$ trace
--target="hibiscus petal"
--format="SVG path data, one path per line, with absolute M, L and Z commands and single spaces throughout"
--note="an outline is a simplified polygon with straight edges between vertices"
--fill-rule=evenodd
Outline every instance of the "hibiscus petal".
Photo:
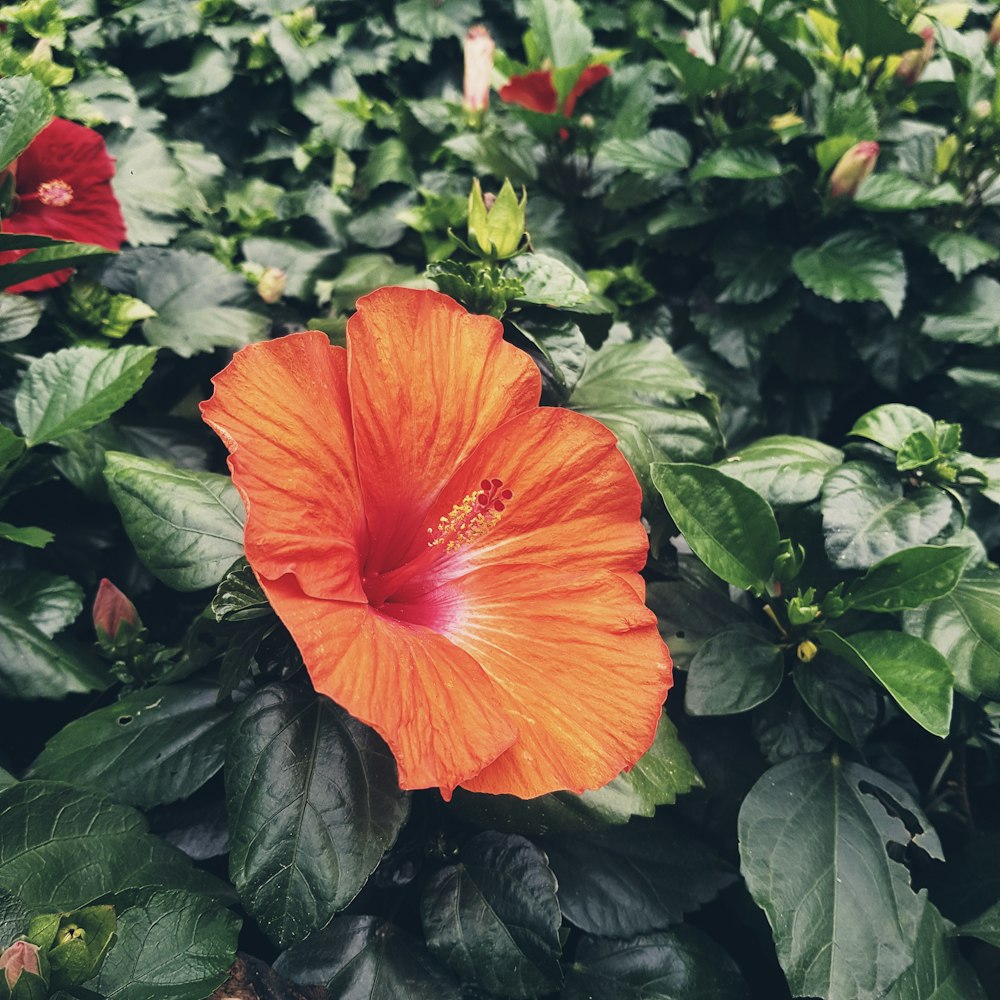
M 410 547 L 432 501 L 483 437 L 518 413 L 536 409 L 540 394 L 540 376 L 530 357 L 502 340 L 502 325 L 491 317 L 468 314 L 457 302 L 434 291 L 385 288 L 359 299 L 357 312 L 348 322 L 349 379 L 355 445 L 371 543 L 365 572 L 384 572 L 399 565 L 400 555 Z
M 305 592 L 314 596 L 365 601 L 359 569 L 363 518 L 352 440 L 346 351 L 331 346 L 323 333 L 312 331 L 245 347 L 214 380 L 215 394 L 201 406 L 204 419 L 219 434 L 231 452 L 229 463 L 234 482 L 247 507 L 245 546 L 248 559 L 258 575 L 272 580 L 293 572 Z
M 518 728 L 518 737 L 508 751 L 461 786 L 474 791 L 511 794 L 526 798 L 564 789 L 578 792 L 602 786 L 639 759 L 652 743 L 664 698 L 672 682 L 670 656 L 658 633 L 655 616 L 641 602 L 633 589 L 613 572 L 582 577 L 525 566 L 491 566 L 444 585 L 466 602 L 463 620 L 452 627 L 449 637 L 478 662 L 500 692 L 499 705 Z
M 382 616 L 368 606 L 312 598 L 303 593 L 291 576 L 275 581 L 261 580 L 266 595 L 296 641 L 316 690 L 332 698 L 360 720 L 376 729 L 388 744 L 397 761 L 401 788 L 439 787 L 447 799 L 456 786 L 481 770 L 511 745 L 517 734 L 513 724 L 498 708 L 497 690 L 472 657 L 432 630 Z
M 635 575 L 644 565 L 649 543 L 641 522 L 641 489 L 629 465 L 618 450 L 614 434 L 593 418 L 566 409 L 540 408 L 515 417 L 483 439 L 432 506 L 417 539 L 431 538 L 440 517 L 485 479 L 499 478 L 512 494 L 494 528 L 466 541 L 420 576 L 431 586 L 480 566 L 495 563 L 525 563 L 556 568 L 567 573 L 608 569 L 631 577 L 633 588 L 642 593 Z
M 611 75 L 611 68 L 605 64 L 599 63 L 587 67 L 581 73 L 567 97 L 564 106 L 564 113 L 567 117 L 572 115 L 578 100 L 582 94 L 604 79 Z
M 511 76 L 506 85 L 500 89 L 499 96 L 502 101 L 524 107 L 529 110 L 545 114 L 552 114 L 557 110 L 558 96 L 554 85 L 551 70 L 539 70 L 520 75 Z

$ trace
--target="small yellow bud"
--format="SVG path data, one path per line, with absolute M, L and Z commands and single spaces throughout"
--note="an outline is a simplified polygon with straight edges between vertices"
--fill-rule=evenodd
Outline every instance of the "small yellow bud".
M 818 652 L 818 647 L 810 640 L 804 640 L 796 647 L 796 654 L 799 660 L 804 663 L 809 663 L 814 659 Z

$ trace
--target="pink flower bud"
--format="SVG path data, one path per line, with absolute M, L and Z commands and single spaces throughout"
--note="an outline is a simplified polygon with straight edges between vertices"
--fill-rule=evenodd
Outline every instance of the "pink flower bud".
M 492 73 L 495 44 L 487 29 L 481 25 L 475 25 L 469 29 L 464 42 L 464 58 L 465 62 L 463 106 L 470 112 L 481 112 L 489 106 L 490 86 Z
M 872 141 L 864 141 L 856 144 L 843 154 L 835 166 L 830 177 L 830 194 L 834 197 L 846 196 L 852 199 L 864 180 L 874 171 L 880 150 L 879 143 Z
M 923 73 L 934 54 L 936 42 L 933 27 L 927 26 L 919 32 L 924 41 L 923 48 L 910 50 L 903 54 L 894 75 L 907 86 L 913 86 Z
M 123 625 L 138 627 L 141 623 L 137 612 L 131 601 L 113 584 L 106 578 L 102 578 L 93 606 L 93 622 L 99 638 L 115 640 Z
M 270 267 L 265 269 L 258 282 L 257 287 L 258 294 L 265 303 L 273 304 L 279 301 L 284 294 L 287 278 L 286 272 L 276 267 Z
M 1000 42 L 1000 11 L 994 17 L 987 37 L 989 44 L 996 46 Z
M 0 954 L 0 969 L 3 970 L 8 988 L 13 989 L 24 970 L 41 977 L 39 961 L 39 947 L 27 941 L 16 941 Z

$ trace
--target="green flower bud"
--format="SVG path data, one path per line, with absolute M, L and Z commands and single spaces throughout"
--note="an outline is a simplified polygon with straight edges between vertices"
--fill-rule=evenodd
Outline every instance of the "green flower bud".
M 468 205 L 468 231 L 469 243 L 473 250 L 477 250 L 485 257 L 496 260 L 508 259 L 516 254 L 520 248 L 525 235 L 526 193 L 522 189 L 522 196 L 519 202 L 510 180 L 506 179 L 498 196 L 484 196 L 477 178 L 470 193 Z

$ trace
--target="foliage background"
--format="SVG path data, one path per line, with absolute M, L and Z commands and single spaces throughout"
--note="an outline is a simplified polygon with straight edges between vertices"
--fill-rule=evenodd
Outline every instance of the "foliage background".
M 27 931 L 31 917 L 112 904 L 117 936 L 103 961 L 56 989 L 75 996 L 201 1000 L 225 980 L 237 946 L 295 982 L 325 986 L 333 997 L 868 998 L 960 1000 L 1000 996 L 1000 874 L 997 791 L 1000 738 L 1000 447 L 1000 172 L 993 4 L 868 0 L 573 3 L 568 0 L 408 0 L 396 4 L 290 0 L 33 0 L 0 9 L 0 148 L 52 111 L 100 129 L 117 160 L 116 186 L 131 245 L 50 295 L 0 300 L 0 945 Z M 492 309 L 543 370 L 548 405 L 570 405 L 608 423 L 644 486 L 650 535 L 649 597 L 680 671 L 653 749 L 635 769 L 599 792 L 533 800 L 398 793 L 392 761 L 376 736 L 310 690 L 293 647 L 242 564 L 242 509 L 195 406 L 234 347 L 308 326 L 340 338 L 356 297 L 379 285 L 433 281 L 474 309 Z M 610 62 L 614 74 L 584 96 L 570 121 L 499 104 L 478 118 L 461 108 L 461 38 L 482 21 L 498 41 L 497 77 L 548 61 L 569 80 L 592 61 Z M 473 178 L 496 191 L 505 177 L 526 188 L 531 251 L 504 263 L 478 261 L 457 247 Z M 85 607 L 106 575 L 134 600 L 144 625 L 98 647 Z M 882 146 L 877 171 L 852 198 L 830 198 L 828 173 L 847 148 L 870 139 Z M 931 26 L 935 55 L 912 86 L 895 71 Z

